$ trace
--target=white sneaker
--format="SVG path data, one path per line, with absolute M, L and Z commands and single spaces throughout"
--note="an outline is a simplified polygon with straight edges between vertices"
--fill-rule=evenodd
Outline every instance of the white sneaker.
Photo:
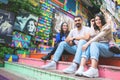
M 79 67 L 79 68 L 75 73 L 76 76 L 82 76 L 84 71 L 84 67 L 82 66 Z
M 93 78 L 99 77 L 98 69 L 96 69 L 92 67 L 90 67 L 89 70 L 88 70 L 84 72 L 83 71 L 83 76 Z
M 47 70 L 51 70 L 56 69 L 56 62 L 54 61 L 52 61 L 46 65 L 45 65 L 40 68 Z
M 72 63 L 69 67 L 63 70 L 64 73 L 70 74 L 75 73 L 75 72 L 77 69 L 77 64 L 76 63 Z

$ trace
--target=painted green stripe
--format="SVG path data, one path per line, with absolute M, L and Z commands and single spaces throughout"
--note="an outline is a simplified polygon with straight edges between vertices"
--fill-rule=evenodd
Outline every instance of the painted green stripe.
M 11 71 L 15 71 L 16 72 L 24 75 L 35 79 L 38 80 L 54 80 L 52 79 L 57 80 L 77 80 L 75 78 L 66 76 L 65 75 L 61 75 L 56 73 L 52 73 L 47 71 L 41 70 L 37 68 L 35 68 L 28 66 L 20 64 L 15 63 L 5 62 L 5 68 L 11 70 Z

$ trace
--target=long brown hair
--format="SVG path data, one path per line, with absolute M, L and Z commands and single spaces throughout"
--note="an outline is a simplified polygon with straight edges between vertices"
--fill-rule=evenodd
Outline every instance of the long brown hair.
M 69 27 L 67 23 L 68 22 L 63 22 L 61 25 L 60 35 L 60 39 L 63 35 L 67 36 L 69 33 Z M 63 24 L 66 23 L 68 28 L 66 32 L 64 33 L 63 28 Z
M 106 24 L 105 17 L 104 18 L 103 14 L 99 13 L 95 15 L 95 17 L 99 17 L 101 21 L 102 26 Z M 96 30 L 100 30 L 98 26 L 97 26 L 95 22 L 95 26 L 94 29 Z

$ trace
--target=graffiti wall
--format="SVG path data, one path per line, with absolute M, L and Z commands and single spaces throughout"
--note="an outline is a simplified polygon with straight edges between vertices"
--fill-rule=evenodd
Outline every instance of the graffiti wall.
M 74 28 L 74 20 L 70 17 L 63 13 L 59 11 L 56 11 L 55 13 L 54 22 L 53 20 L 54 27 L 53 25 L 55 32 L 59 32 L 62 22 L 67 22 L 69 26 L 69 30 L 70 29 Z
M 12 40 L 12 35 L 11 35 L 13 30 L 14 18 L 14 16 L 15 18 L 14 13 L 3 10 L 0 9 L 0 43 L 10 43 Z
M 14 31 L 13 33 L 13 37 L 11 46 L 13 47 L 20 48 L 27 48 L 28 49 L 30 45 L 31 37 L 31 36 L 24 34 L 20 32 Z
M 38 17 L 35 16 L 26 12 L 20 12 L 18 16 L 17 16 L 15 21 L 14 30 L 22 31 L 23 32 L 27 34 L 32 35 L 34 36 L 36 31 L 36 24 L 34 24 L 38 21 Z

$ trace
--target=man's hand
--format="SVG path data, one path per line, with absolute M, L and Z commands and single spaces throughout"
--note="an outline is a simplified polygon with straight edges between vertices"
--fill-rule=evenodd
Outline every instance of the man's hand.
M 68 44 L 71 46 L 73 46 L 73 42 L 71 41 L 70 40 Z
M 74 39 L 75 38 L 70 38 L 68 39 L 64 40 L 68 43 Z

